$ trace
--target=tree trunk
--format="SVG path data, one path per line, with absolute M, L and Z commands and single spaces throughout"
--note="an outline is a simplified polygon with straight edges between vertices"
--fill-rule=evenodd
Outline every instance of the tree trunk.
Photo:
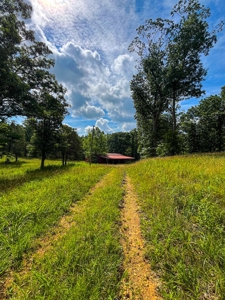
M 223 148 L 223 137 L 222 133 L 223 129 L 223 121 L 221 117 L 222 116 L 218 116 L 218 131 L 217 129 L 218 135 L 218 151 L 221 152 Z
M 12 143 L 11 138 L 8 145 L 8 150 L 9 154 L 11 151 L 11 147 Z
M 42 149 L 41 162 L 41 167 L 39 168 L 43 169 L 44 168 L 44 164 L 46 157 L 45 153 L 45 149 Z
M 62 166 L 66 165 L 65 164 L 65 154 L 66 153 L 62 152 Z
M 172 129 L 174 133 L 176 130 L 177 125 L 176 124 L 176 98 L 175 91 L 173 92 L 172 107 L 172 115 L 173 125 Z
M 157 141 L 157 137 L 158 123 L 158 118 L 157 116 L 153 116 L 153 125 L 152 132 L 153 130 L 153 135 L 152 146 L 153 144 L 152 153 L 151 152 L 152 156 L 156 156 Z

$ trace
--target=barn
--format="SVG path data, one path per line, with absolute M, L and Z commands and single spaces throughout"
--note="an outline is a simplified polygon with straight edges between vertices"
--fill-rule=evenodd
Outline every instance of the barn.
M 135 158 L 133 157 L 127 156 L 117 153 L 108 153 L 105 155 L 98 155 L 98 163 L 115 164 L 120 164 L 129 163 L 135 160 Z

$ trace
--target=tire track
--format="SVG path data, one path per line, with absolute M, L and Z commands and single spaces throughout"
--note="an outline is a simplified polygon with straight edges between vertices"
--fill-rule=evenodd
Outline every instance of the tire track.
M 122 228 L 121 226 L 122 241 L 121 241 L 124 253 L 124 261 L 123 265 L 124 273 L 121 286 L 120 299 L 125 300 L 125 299 L 142 300 L 157 300 L 161 299 L 157 292 L 157 289 L 159 285 L 159 282 L 154 274 L 151 270 L 149 263 L 145 260 L 144 255 L 144 241 L 142 237 L 140 227 L 139 208 L 136 194 L 133 186 L 130 181 L 129 177 L 125 177 L 125 191 L 124 206 L 122 210 Z
M 89 200 L 91 196 L 95 190 L 103 187 L 108 176 L 110 175 L 111 171 L 104 176 L 95 186 L 91 188 L 87 195 L 82 199 L 72 204 L 69 212 L 61 218 L 56 226 L 51 229 L 51 232 L 35 240 L 35 248 L 38 248 L 34 252 L 28 255 L 25 255 L 23 260 L 21 269 L 18 271 L 11 270 L 7 275 L 1 278 L 0 285 L 0 300 L 8 299 L 7 292 L 12 286 L 14 282 L 14 278 L 17 274 L 24 275 L 32 269 L 32 265 L 36 258 L 40 258 L 44 256 L 46 252 L 52 249 L 57 241 L 63 237 L 70 229 L 71 227 L 76 226 L 76 215 L 83 211 L 88 204 Z

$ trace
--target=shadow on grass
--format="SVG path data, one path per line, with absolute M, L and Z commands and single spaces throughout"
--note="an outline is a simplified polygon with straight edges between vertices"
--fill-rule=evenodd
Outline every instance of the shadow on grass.
M 59 175 L 60 174 L 62 174 L 75 165 L 75 163 L 70 163 L 66 166 L 58 165 L 51 165 L 44 167 L 44 169 L 28 169 L 24 175 L 16 175 L 15 177 L 11 178 L 2 178 L 0 182 L 0 195 L 8 191 L 16 188 L 24 184 L 25 183 L 35 181 L 41 181 L 46 178 Z
M 17 168 L 21 167 L 23 164 L 27 164 L 27 161 L 8 162 L 2 161 L 4 162 L 0 162 L 0 169 Z

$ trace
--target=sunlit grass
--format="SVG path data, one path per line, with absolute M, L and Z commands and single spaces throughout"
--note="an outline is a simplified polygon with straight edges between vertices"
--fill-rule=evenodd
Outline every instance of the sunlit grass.
M 16 268 L 20 265 L 24 253 L 31 249 L 34 239 L 49 230 L 57 221 L 62 215 L 67 213 L 72 203 L 82 199 L 83 196 L 88 192 L 90 188 L 98 182 L 102 176 L 111 170 L 106 166 L 97 166 L 94 168 L 78 164 L 64 168 L 53 166 L 41 171 L 36 169 L 27 169 L 23 175 L 21 174 L 22 179 L 16 178 L 15 183 L 13 177 L 10 178 L 11 185 L 10 189 L 5 187 L 5 193 L 0 194 L 0 274 L 2 274 L 11 267 Z M 4 181 L 0 183 L 4 186 Z
M 16 282 L 9 294 L 12 299 L 84 299 L 100 300 L 117 299 L 120 276 L 118 270 L 122 257 L 119 242 L 119 228 L 120 212 L 118 206 L 122 198 L 123 189 L 121 184 L 124 169 L 131 178 L 140 201 L 142 229 L 146 240 L 146 256 L 150 261 L 152 266 L 162 280 L 161 293 L 164 299 L 194 299 L 199 300 L 224 299 L 225 289 L 225 154 L 209 155 L 162 158 L 144 160 L 133 165 L 120 167 L 102 166 L 79 163 L 62 168 L 60 162 L 49 162 L 50 166 L 43 171 L 39 170 L 39 160 L 29 161 L 16 166 L 0 164 L 0 269 L 2 274 L 11 268 L 17 272 Z M 72 203 L 82 199 L 104 174 L 108 173 L 106 183 L 90 195 L 87 203 L 74 218 L 76 224 L 47 251 L 44 257 L 36 257 L 31 270 L 22 274 L 18 272 L 25 252 L 29 258 L 30 253 L 36 251 L 35 239 L 49 233 L 63 215 L 68 213 Z
M 53 249 L 46 253 L 44 257 L 36 257 L 32 270 L 18 274 L 14 287 L 11 292 L 11 299 L 61 299 L 98 300 L 115 299 L 118 293 L 120 278 L 119 268 L 121 264 L 122 256 L 122 250 L 120 244 L 119 226 L 120 214 L 119 205 L 123 197 L 122 181 L 124 172 L 122 168 L 115 168 L 105 178 L 103 186 L 95 190 L 88 197 L 75 216 L 75 225 L 69 230 L 65 236 L 55 243 Z
M 66 172 L 67 168 L 72 167 L 74 165 L 79 166 L 88 167 L 88 164 L 84 162 L 70 162 L 66 168 L 62 166 L 61 161 L 57 160 L 46 160 L 44 169 L 40 170 L 40 159 L 25 159 L 21 158 L 18 162 L 12 162 L 8 164 L 5 164 L 5 160 L 3 159 L 0 160 L 0 194 L 4 193 L 8 190 L 10 190 L 26 182 L 35 180 L 39 180 L 43 177 L 51 176 L 55 172 L 60 173 Z
M 129 168 L 128 173 L 131 177 L 139 196 L 142 209 L 142 228 L 147 241 L 146 254 L 154 268 L 163 280 L 161 293 L 165 299 L 224 299 L 225 291 L 225 201 L 225 155 L 203 155 L 201 156 L 175 157 L 171 158 L 145 160 Z

